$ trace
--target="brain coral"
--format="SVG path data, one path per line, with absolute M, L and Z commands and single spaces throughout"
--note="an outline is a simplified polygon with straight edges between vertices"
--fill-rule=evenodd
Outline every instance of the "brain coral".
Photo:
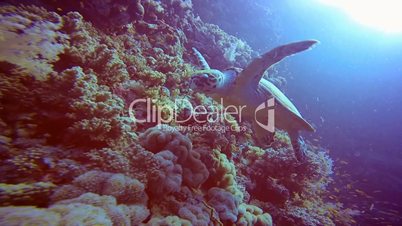
M 149 211 L 145 206 L 139 205 L 118 205 L 114 197 L 110 196 L 101 196 L 91 193 L 86 193 L 76 198 L 65 200 L 55 203 L 46 209 L 31 207 L 0 207 L 0 225 L 48 225 L 103 225 L 108 226 L 119 225 L 123 226 L 138 225 L 148 217 Z
M 133 204 L 135 205 L 118 205 L 115 198 L 112 196 L 101 196 L 96 194 L 90 193 L 86 193 L 76 198 L 65 200 L 60 201 L 56 203 L 49 208 L 52 212 L 53 210 L 62 214 L 68 212 L 68 215 L 64 216 L 64 218 L 71 218 L 66 220 L 66 222 L 72 222 L 77 221 L 77 219 L 85 217 L 91 219 L 95 218 L 96 214 L 92 215 L 91 211 L 87 212 L 82 212 L 85 211 L 78 208 L 100 208 L 100 213 L 105 212 L 105 220 L 109 220 L 114 224 L 107 224 L 110 225 L 137 225 L 146 219 L 149 215 L 149 210 L 143 205 Z M 77 206 L 78 210 L 74 210 Z
M 240 213 L 238 221 L 237 220 L 236 225 L 243 226 L 249 225 L 262 226 L 272 226 L 273 224 L 271 216 L 269 214 L 265 213 L 259 208 L 255 206 L 246 204 L 244 204 L 244 203 L 240 205 L 239 210 Z
M 156 159 L 160 164 L 160 169 L 156 177 L 150 178 L 150 184 L 149 182 L 150 190 L 156 195 L 165 195 L 170 193 L 179 191 L 182 184 L 182 169 L 181 165 L 177 164 L 177 158 L 172 152 L 165 150 L 167 151 L 162 151 L 154 155 Z
M 139 139 L 142 146 L 152 152 L 157 153 L 164 150 L 168 150 L 172 152 L 177 158 L 177 162 L 182 166 L 183 172 L 183 179 L 184 183 L 192 187 L 197 187 L 201 185 L 208 177 L 209 173 L 204 163 L 199 159 L 200 157 L 198 153 L 193 151 L 191 141 L 187 137 L 183 135 L 174 128 L 167 125 L 160 125 L 148 129 L 144 133 L 140 135 Z
M 218 188 L 214 187 L 210 189 L 209 189 L 207 197 L 208 197 L 208 204 L 210 204 L 219 214 L 220 220 L 225 221 L 236 222 L 238 213 L 238 202 L 233 195 L 233 194 L 221 188 Z
M 92 170 L 76 178 L 72 183 L 73 184 L 63 186 L 56 190 L 52 197 L 53 201 L 64 200 L 64 199 L 73 198 L 77 197 L 77 194 L 80 195 L 87 192 L 90 192 L 102 195 L 107 195 L 115 197 L 118 202 L 125 203 L 137 203 L 141 204 L 146 203 L 147 199 L 147 195 L 144 190 L 146 189 L 143 184 L 137 180 L 123 175 L 124 174 L 116 174 L 110 173 L 94 170 Z

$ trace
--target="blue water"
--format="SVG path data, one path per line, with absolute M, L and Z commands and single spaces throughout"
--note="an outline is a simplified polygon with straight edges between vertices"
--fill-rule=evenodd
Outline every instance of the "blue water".
M 277 1 L 259 0 L 251 2 L 236 0 L 231 2 L 225 1 L 217 1 L 213 8 L 218 13 L 206 15 L 201 9 L 198 13 L 206 19 L 221 26 L 224 30 L 244 39 L 254 48 L 262 53 L 278 45 L 305 39 L 317 39 L 322 43 L 313 50 L 288 59 L 277 67 L 280 75 L 286 78 L 287 84 L 281 88 L 294 102 L 304 116 L 317 127 L 317 131 L 311 138 L 319 140 L 319 144 L 329 149 L 331 155 L 337 162 L 335 181 L 333 187 L 342 190 L 338 197 L 350 208 L 359 209 L 361 225 L 374 225 L 389 222 L 396 225 L 402 223 L 401 217 L 396 214 L 390 214 L 388 210 L 402 211 L 402 147 L 402 102 L 400 94 L 402 90 L 402 34 L 386 34 L 358 24 L 343 12 L 313 0 L 300 1 L 290 0 Z M 355 189 L 364 191 L 368 196 L 356 194 Z M 219 4 L 227 6 L 222 8 Z

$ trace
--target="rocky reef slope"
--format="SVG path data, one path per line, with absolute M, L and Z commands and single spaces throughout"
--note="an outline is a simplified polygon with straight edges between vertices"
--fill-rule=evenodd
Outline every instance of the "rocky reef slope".
M 250 125 L 246 122 L 227 120 L 206 121 L 202 124 L 189 120 L 172 122 L 157 126 L 155 122 L 143 123 L 133 120 L 133 115 L 140 117 L 147 114 L 147 104 L 129 107 L 133 100 L 152 98 L 152 104 L 164 119 L 175 116 L 185 118 L 197 105 L 220 107 L 210 97 L 189 90 L 189 79 L 197 64 L 190 48 L 195 47 L 205 54 L 205 58 L 215 68 L 244 67 L 256 54 L 245 42 L 227 34 L 215 25 L 205 23 L 193 14 L 191 1 L 170 0 L 106 1 L 91 0 L 66 3 L 55 1 L 38 1 L 36 5 L 4 5 L 0 7 L 0 197 L 0 225 L 321 225 L 347 224 L 352 221 L 338 203 L 324 202 L 325 189 L 330 180 L 332 161 L 322 149 L 306 143 L 308 162 L 300 165 L 295 159 L 286 133 L 278 131 L 271 148 L 264 150 L 255 145 Z M 168 110 L 167 106 L 176 106 L 174 113 Z

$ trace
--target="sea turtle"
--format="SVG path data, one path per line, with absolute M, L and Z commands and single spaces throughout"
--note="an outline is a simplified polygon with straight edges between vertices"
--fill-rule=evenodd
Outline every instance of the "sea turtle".
M 211 69 L 205 59 L 197 49 L 193 48 L 195 54 L 202 65 L 203 69 L 195 72 L 191 79 L 191 88 L 195 91 L 203 92 L 219 102 L 222 98 L 224 105 L 246 106 L 242 116 L 253 122 L 253 129 L 259 144 L 266 144 L 268 140 L 272 140 L 273 130 L 269 131 L 261 122 L 265 122 L 269 121 L 269 117 L 274 120 L 274 124 L 276 128 L 284 130 L 288 132 L 296 157 L 298 161 L 303 161 L 305 157 L 305 153 L 300 146 L 299 135 L 299 131 L 309 131 L 314 132 L 315 130 L 303 117 L 291 101 L 272 83 L 263 77 L 264 72 L 275 64 L 287 57 L 299 52 L 307 50 L 319 42 L 315 40 L 305 40 L 284 45 L 277 47 L 255 59 L 244 69 L 232 68 L 222 71 L 215 69 Z M 274 114 L 261 110 L 269 107 L 274 110 Z M 268 100 L 276 100 L 271 102 L 271 107 Z

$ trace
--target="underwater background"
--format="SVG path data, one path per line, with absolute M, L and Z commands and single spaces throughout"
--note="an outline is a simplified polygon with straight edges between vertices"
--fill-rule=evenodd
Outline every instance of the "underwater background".
M 218 1 L 210 4 L 220 13 L 212 13 L 200 3 L 196 9 L 206 21 L 218 24 L 222 29 L 243 39 L 259 52 L 264 52 L 279 44 L 297 39 L 315 38 L 322 44 L 300 60 L 291 58 L 278 66 L 280 75 L 286 77 L 287 83 L 281 88 L 297 105 L 305 117 L 311 120 L 318 129 L 311 138 L 330 150 L 330 155 L 335 161 L 335 174 L 332 193 L 345 204 L 357 207 L 360 211 L 358 218 L 359 225 L 401 225 L 402 154 L 401 150 L 402 130 L 400 118 L 402 111 L 399 93 L 402 89 L 402 35 L 386 33 L 362 26 L 354 21 L 343 12 L 320 3 L 319 1 L 258 1 L 248 2 L 239 0 L 232 2 Z M 378 14 L 371 17 L 375 18 L 382 16 Z M 246 3 L 249 8 L 243 8 Z M 364 9 L 364 2 L 360 7 Z
M 39 1 L 2 1 L 0 8 L 0 225 L 401 225 L 402 182 L 401 123 L 402 107 L 399 94 L 402 89 L 402 35 L 382 33 L 357 24 L 340 11 L 315 1 L 223 0 L 92 0 L 71 2 Z M 198 48 L 212 68 L 244 67 L 254 58 L 280 45 L 306 39 L 317 39 L 321 43 L 310 51 L 288 58 L 268 71 L 267 77 L 289 97 L 303 115 L 316 129 L 315 133 L 303 133 L 308 162 L 301 165 L 295 158 L 289 138 L 285 131 L 278 130 L 270 147 L 264 149 L 256 143 L 250 122 L 223 121 L 207 122 L 204 126 L 228 126 L 236 129 L 224 131 L 204 130 L 180 130 L 176 128 L 196 126 L 195 122 L 178 123 L 173 122 L 158 126 L 154 123 L 139 123 L 129 116 L 130 102 L 140 98 L 153 98 L 155 106 L 174 106 L 176 99 L 184 100 L 174 114 L 184 118 L 196 105 L 220 106 L 207 95 L 190 90 L 190 78 L 200 66 L 191 48 Z M 134 110 L 136 116 L 145 116 L 147 106 L 139 105 Z M 167 118 L 171 112 L 163 111 L 162 115 Z

